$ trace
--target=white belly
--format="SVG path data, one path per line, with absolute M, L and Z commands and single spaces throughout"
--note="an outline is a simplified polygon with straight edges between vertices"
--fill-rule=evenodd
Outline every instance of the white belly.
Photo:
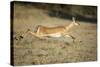
M 63 36 L 59 33 L 53 33 L 55 34 L 50 34 L 47 36 L 54 37 L 59 37 Z

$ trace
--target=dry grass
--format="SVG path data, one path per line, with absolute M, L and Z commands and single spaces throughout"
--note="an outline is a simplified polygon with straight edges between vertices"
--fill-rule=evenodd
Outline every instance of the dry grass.
M 37 25 L 52 26 L 56 26 L 61 25 L 68 24 L 72 21 L 68 20 L 61 19 L 59 18 L 51 17 L 46 14 L 46 10 L 43 10 L 30 7 L 25 7 L 20 5 L 16 5 L 15 3 L 14 10 L 14 31 L 13 29 L 14 35 L 12 36 L 15 37 L 19 40 L 17 40 L 14 38 L 14 42 L 13 46 L 14 52 L 14 65 L 25 65 L 44 64 L 59 63 L 80 62 L 89 61 L 93 61 L 97 60 L 97 47 L 96 28 L 96 24 L 86 23 L 78 21 L 81 25 L 80 26 L 75 28 L 71 31 L 69 33 L 74 36 L 76 37 L 76 41 L 73 44 L 71 38 L 64 38 L 62 37 L 58 39 L 56 38 L 52 38 L 45 40 L 41 40 L 32 36 L 33 35 L 27 34 L 23 39 L 19 39 L 19 36 L 25 33 L 27 29 L 30 29 L 34 31 L 34 30 L 36 26 Z

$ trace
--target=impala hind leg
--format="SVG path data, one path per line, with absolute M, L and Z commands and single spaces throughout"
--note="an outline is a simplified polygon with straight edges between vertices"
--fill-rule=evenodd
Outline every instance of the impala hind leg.
M 46 39 L 46 37 L 42 36 L 39 35 L 35 33 L 30 31 L 29 33 L 36 37 L 40 39 Z

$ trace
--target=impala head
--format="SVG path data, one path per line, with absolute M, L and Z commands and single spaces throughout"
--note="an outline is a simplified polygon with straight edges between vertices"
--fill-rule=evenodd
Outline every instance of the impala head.
M 81 24 L 77 23 L 79 22 L 75 22 L 75 17 L 72 17 L 73 24 L 77 26 Z

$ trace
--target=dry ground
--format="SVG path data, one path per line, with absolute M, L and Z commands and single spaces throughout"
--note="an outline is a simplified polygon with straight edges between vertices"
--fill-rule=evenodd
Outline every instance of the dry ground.
M 14 26 L 13 35 L 14 39 L 13 37 L 14 44 L 10 44 L 13 45 L 14 53 L 14 65 L 26 65 L 43 64 L 61 63 L 79 62 L 89 61 L 93 61 L 97 60 L 97 37 L 96 39 L 97 30 L 96 32 L 97 25 L 92 23 L 79 21 L 76 21 L 80 23 L 80 26 L 76 27 L 69 32 L 69 34 L 74 35 L 72 36 L 76 37 L 75 43 L 72 42 L 71 38 L 63 38 L 63 37 L 56 39 L 58 38 L 52 38 L 45 40 L 41 40 L 37 38 L 36 38 L 30 34 L 28 34 L 22 39 L 18 38 L 21 37 L 19 36 L 25 33 L 27 29 L 31 29 L 33 32 L 37 25 L 52 26 L 57 26 L 66 24 L 70 24 L 71 20 L 67 20 L 54 17 L 51 17 L 46 14 L 47 11 L 46 10 L 38 9 L 31 7 L 26 7 L 18 5 L 15 5 L 14 8 L 14 20 L 13 24 Z M 15 39 L 16 38 L 18 39 Z

